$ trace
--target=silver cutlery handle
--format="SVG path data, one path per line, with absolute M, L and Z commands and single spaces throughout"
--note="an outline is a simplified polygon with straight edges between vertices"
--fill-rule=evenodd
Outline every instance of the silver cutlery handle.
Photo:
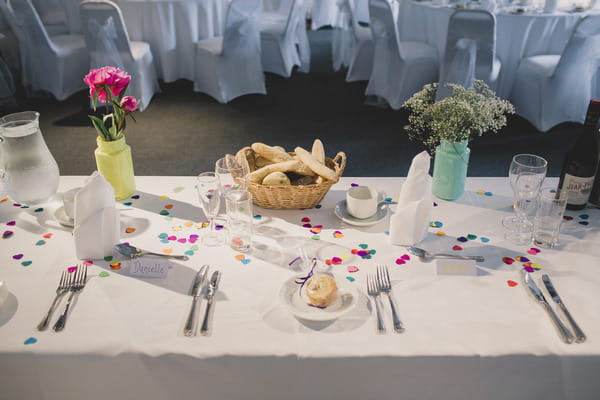
M 56 295 L 46 315 L 40 323 L 38 324 L 37 329 L 40 331 L 46 330 L 49 324 L 51 317 L 55 310 L 58 304 L 59 300 L 63 295 L 65 293 L 61 293 Z
M 581 343 L 585 342 L 586 338 L 585 334 L 583 332 L 576 322 L 575 321 L 568 310 L 565 305 L 561 302 L 559 305 L 564 314 L 565 315 L 575 334 L 575 342 L 577 343 Z
M 382 314 L 378 300 L 375 296 L 372 301 L 375 303 L 377 319 L 377 331 L 380 333 L 384 333 L 386 330 L 385 326 L 383 321 Z
M 396 332 L 400 333 L 404 332 L 404 328 L 402 323 L 399 317 L 396 309 L 395 302 L 391 294 L 387 294 L 389 301 L 392 314 L 394 329 Z
M 446 254 L 440 253 L 438 254 L 433 254 L 432 257 L 445 258 L 457 259 L 470 260 L 474 260 L 480 262 L 486 261 L 484 260 L 486 259 L 482 256 L 465 256 L 450 254 Z
M 207 335 L 209 332 L 209 324 L 210 312 L 212 307 L 213 301 L 211 300 L 207 302 L 207 306 L 205 312 L 200 332 L 203 335 Z
M 145 254 L 157 256 L 174 259 L 185 261 L 188 261 L 189 259 L 190 258 L 186 255 L 174 255 L 164 254 L 152 252 L 146 252 L 142 253 Z
M 75 294 L 75 292 L 71 292 L 64 310 L 55 324 L 53 328 L 56 332 L 62 331 L 66 325 L 68 312 L 72 301 Z
M 560 320 L 549 304 L 546 302 L 542 302 L 543 306 L 548 313 L 551 319 L 558 331 L 560 337 L 562 341 L 568 344 L 572 343 L 575 340 L 572 334 L 565 326 Z
M 184 335 L 187 336 L 192 336 L 194 332 L 194 329 L 197 312 L 196 311 L 197 302 L 198 298 L 194 297 L 192 300 L 192 302 L 188 317 L 184 328 Z

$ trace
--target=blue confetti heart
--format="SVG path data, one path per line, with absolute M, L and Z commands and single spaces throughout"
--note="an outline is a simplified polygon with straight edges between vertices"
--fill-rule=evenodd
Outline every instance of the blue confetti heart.
M 166 233 L 161 233 L 161 234 L 157 236 L 161 239 L 167 238 L 168 236 L 168 234 Z
M 36 242 L 35 245 L 40 246 L 45 244 L 46 242 L 44 240 L 40 240 Z
M 589 216 L 588 214 L 582 214 L 578 216 L 580 217 L 579 218 L 586 220 L 590 217 Z
M 192 256 L 194 255 L 194 251 L 190 250 L 187 251 L 183 254 L 187 255 Z
M 132 204 L 132 202 L 124 202 L 123 205 L 126 206 L 131 206 Z
M 257 220 L 258 220 L 262 219 L 262 215 L 254 215 L 254 216 L 253 218 Z
M 384 234 L 389 236 L 390 234 L 390 232 L 389 231 L 385 231 Z
M 162 243 L 169 243 L 169 240 L 166 238 L 164 238 L 159 241 Z
M 486 243 L 490 241 L 490 239 L 486 237 L 482 237 L 480 238 L 481 242 Z
M 33 337 L 30 337 L 24 341 L 25 346 L 26 345 L 33 344 L 37 342 L 37 339 Z
M 32 261 L 24 261 L 20 263 L 22 264 L 21 265 L 25 267 L 26 267 L 32 264 Z
M 351 282 L 354 282 L 355 280 L 355 278 L 350 276 L 346 277 L 347 280 Z
M 579 221 L 579 224 L 587 226 L 588 224 L 589 226 L 589 222 L 587 221 Z
M 246 265 L 247 264 L 251 262 L 251 260 L 249 259 L 244 258 L 244 259 L 239 260 L 244 264 Z

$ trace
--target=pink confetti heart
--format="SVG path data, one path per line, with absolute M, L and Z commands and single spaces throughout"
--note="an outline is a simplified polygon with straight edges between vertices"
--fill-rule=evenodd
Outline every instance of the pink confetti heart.
M 11 257 L 16 260 L 20 260 L 23 256 L 23 254 L 19 253 L 20 254 L 16 254 Z
M 187 239 L 185 238 L 181 238 L 177 240 L 177 242 L 182 243 L 186 243 L 187 241 Z
M 402 260 L 409 261 L 411 259 L 409 255 L 407 254 L 405 254 L 400 257 Z
M 459 251 L 464 249 L 460 246 L 456 245 L 452 247 L 452 250 Z
M 306 222 L 304 223 L 310 222 L 310 218 L 306 217 L 305 217 L 301 219 L 301 222 Z
M 536 255 L 542 251 L 536 248 L 529 248 L 531 249 L 527 250 L 527 253 L 531 255 Z
M 77 266 L 74 266 L 70 267 L 66 270 L 70 273 L 72 273 L 76 271 L 77 270 Z
M 175 236 L 170 236 L 167 238 L 169 241 L 173 241 L 177 240 L 177 237 Z
M 16 221 L 10 221 L 5 224 L 8 226 L 14 226 L 16 223 Z
M 13 235 L 13 232 L 8 230 L 6 231 L 2 234 L 2 238 L 7 238 Z
M 196 238 L 190 238 L 189 241 L 189 243 L 193 243 L 192 244 L 196 243 L 198 239 Z
M 406 261 L 400 258 L 396 259 L 395 263 L 398 265 L 401 265 L 406 263 Z
M 353 273 L 359 271 L 359 268 L 355 266 L 349 266 L 348 265 L 347 270 L 349 273 Z
M 337 257 L 333 257 L 331 260 L 333 264 L 341 264 L 342 260 L 341 258 Z

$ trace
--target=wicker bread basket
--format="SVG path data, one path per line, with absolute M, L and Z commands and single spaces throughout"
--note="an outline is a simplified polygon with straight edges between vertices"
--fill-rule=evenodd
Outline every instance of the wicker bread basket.
M 336 183 L 342 175 L 346 165 L 346 156 L 344 152 L 339 152 L 333 159 L 326 157 L 325 162 L 326 166 L 333 170 L 338 177 L 334 180 L 325 180 L 321 183 L 316 183 L 307 185 L 275 186 L 267 186 L 257 183 L 251 182 L 248 189 L 252 194 L 254 203 L 260 207 L 271 209 L 298 209 L 311 208 L 319 204 L 334 183 Z M 255 156 L 254 152 L 249 146 L 239 151 L 238 154 L 244 154 L 248 160 L 250 165 L 255 165 L 250 158 Z M 296 153 L 290 152 L 289 154 L 293 155 Z

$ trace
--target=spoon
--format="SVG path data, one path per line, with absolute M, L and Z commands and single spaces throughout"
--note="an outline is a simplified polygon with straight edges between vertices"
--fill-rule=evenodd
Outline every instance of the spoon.
M 424 260 L 430 260 L 434 258 L 449 258 L 454 259 L 473 260 L 481 262 L 485 261 L 483 256 L 463 256 L 459 255 L 438 253 L 434 254 L 430 253 L 423 249 L 411 246 L 406 249 L 414 255 Z
M 115 249 L 120 253 L 130 258 L 136 258 L 145 255 L 149 255 L 165 257 L 185 261 L 189 260 L 189 257 L 185 255 L 176 255 L 164 254 L 147 251 L 142 250 L 133 246 L 126 244 L 116 244 Z
M 377 208 L 382 208 L 386 206 L 398 204 L 397 202 L 391 201 L 382 201 L 378 203 Z

